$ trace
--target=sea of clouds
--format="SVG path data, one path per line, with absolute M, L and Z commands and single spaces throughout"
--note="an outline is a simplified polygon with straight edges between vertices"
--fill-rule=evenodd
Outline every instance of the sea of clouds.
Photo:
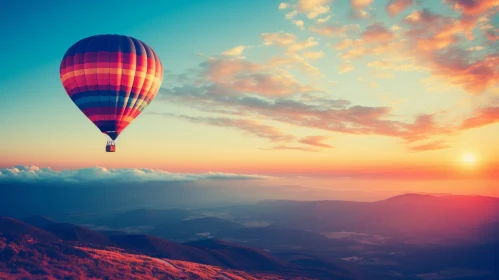
M 267 176 L 248 174 L 241 174 L 214 172 L 198 173 L 173 173 L 161 170 L 141 168 L 130 168 L 110 169 L 103 167 L 95 167 L 75 169 L 54 170 L 50 168 L 43 168 L 33 165 L 28 165 L 24 166 L 17 166 L 0 169 L 0 182 L 40 182 L 44 181 L 49 182 L 81 183 L 95 181 L 118 182 L 164 182 L 187 181 L 212 180 L 264 180 L 272 177 Z

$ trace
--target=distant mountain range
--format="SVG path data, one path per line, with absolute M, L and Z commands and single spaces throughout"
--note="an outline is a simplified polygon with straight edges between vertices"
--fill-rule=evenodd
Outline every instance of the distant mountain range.
M 134 254 L 136 263 L 149 263 L 151 258 L 164 259 L 171 264 L 178 261 L 213 267 L 224 273 L 246 273 L 249 278 L 257 274 L 288 279 L 301 276 L 313 279 L 346 279 L 379 280 L 416 279 L 447 275 L 448 279 L 499 280 L 499 264 L 496 257 L 499 246 L 499 199 L 494 197 L 415 194 L 406 194 L 375 202 L 275 200 L 243 205 L 198 209 L 138 209 L 120 212 L 88 215 L 79 213 L 72 216 L 76 225 L 67 221 L 61 223 L 44 216 L 29 216 L 23 219 L 0 218 L 0 240 L 6 244 L 0 251 L 2 266 L 11 273 L 21 273 L 10 268 L 29 264 L 29 274 L 43 267 L 27 260 L 26 256 L 46 256 L 64 267 L 74 261 L 87 265 L 88 258 L 98 259 L 107 264 L 121 258 L 123 266 Z M 106 260 L 105 255 L 115 258 Z
M 425 238 L 429 236 L 446 238 L 454 236 L 460 239 L 478 237 L 479 232 L 471 232 L 475 229 L 485 224 L 499 222 L 499 198 L 479 196 L 459 196 L 455 195 L 439 196 L 416 194 L 406 194 L 375 202 L 321 201 L 265 201 L 253 206 L 220 207 L 219 211 L 230 214 L 235 219 L 241 218 L 268 221 L 274 224 L 299 229 L 322 233 L 344 231 L 372 233 L 394 236 L 418 237 Z

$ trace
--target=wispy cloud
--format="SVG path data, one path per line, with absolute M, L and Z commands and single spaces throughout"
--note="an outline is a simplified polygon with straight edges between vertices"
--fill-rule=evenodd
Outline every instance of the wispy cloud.
M 290 52 L 296 52 L 316 46 L 318 43 L 315 39 L 314 37 L 310 37 L 305 41 L 297 42 L 288 47 L 287 51 Z
M 366 42 L 383 42 L 390 41 L 394 36 L 394 34 L 383 25 L 385 24 L 378 22 L 368 25 L 365 31 L 361 33 L 361 39 L 362 39 Z
M 294 68 L 298 69 L 311 76 L 318 77 L 325 76 L 319 69 L 308 62 L 304 57 L 311 59 L 319 59 L 321 55 L 321 52 L 316 53 L 314 52 L 305 52 L 302 57 L 296 53 L 289 53 L 289 52 L 281 56 L 275 56 L 270 59 L 268 63 L 269 66 L 276 67 L 282 66 L 285 68 Z
M 266 84 L 261 85 L 257 91 L 254 87 L 242 86 L 241 79 L 246 79 L 247 75 L 259 77 L 269 75 L 265 66 L 245 60 L 212 59 L 208 62 L 202 63 L 200 73 L 206 73 L 193 79 L 197 82 L 189 81 L 180 86 L 175 86 L 161 90 L 159 100 L 179 103 L 205 111 L 227 114 L 242 119 L 251 120 L 254 116 L 297 126 L 322 129 L 327 131 L 366 135 L 382 135 L 400 138 L 409 141 L 417 141 L 425 139 L 433 135 L 441 135 L 455 133 L 456 129 L 451 127 L 447 124 L 440 124 L 434 115 L 430 114 L 416 116 L 413 121 L 402 121 L 393 119 L 391 107 L 380 107 L 355 105 L 345 100 L 324 98 L 313 95 L 314 91 L 309 87 L 302 85 L 290 76 L 289 81 L 284 83 L 281 79 L 276 85 Z M 250 124 L 240 122 L 232 125 L 239 127 Z M 274 92 L 282 86 L 281 95 Z M 318 88 L 314 92 L 321 93 Z M 235 82 L 230 79 L 235 76 Z
M 265 45 L 270 45 L 287 46 L 292 44 L 296 42 L 296 38 L 297 39 L 295 35 L 290 33 L 286 33 L 281 31 L 282 32 L 270 33 L 263 33 L 260 35 Z
M 323 57 L 324 57 L 324 52 L 322 51 L 319 51 L 315 52 L 304 52 L 303 55 L 305 58 L 312 59 L 319 59 Z
M 299 140 L 300 143 L 314 146 L 326 148 L 332 148 L 332 146 L 328 144 L 327 144 L 323 142 L 329 138 L 325 136 L 308 136 Z
M 248 93 L 252 93 L 264 96 L 280 96 L 317 91 L 313 87 L 301 84 L 291 75 L 283 71 L 279 71 L 262 64 L 251 62 L 247 60 L 239 58 L 212 58 L 202 63 L 201 70 L 204 75 L 203 79 L 207 82 L 210 82 L 226 88 L 225 93 L 229 93 L 236 94 L 241 92 Z
M 238 56 L 242 55 L 243 51 L 245 50 L 246 46 L 242 45 L 240 45 L 226 51 L 222 52 L 223 55 L 230 56 Z
M 414 1 L 415 0 L 390 0 L 387 5 L 386 8 L 387 11 L 389 15 L 394 16 L 396 16 L 406 9 L 413 5 Z
M 267 139 L 271 141 L 292 141 L 295 137 L 292 135 L 281 132 L 280 130 L 274 127 L 268 125 L 262 124 L 252 120 L 246 119 L 236 119 L 224 117 L 195 117 L 183 115 L 163 114 L 159 114 L 168 117 L 175 117 L 179 118 L 195 123 L 205 124 L 222 127 L 231 128 L 235 128 L 242 131 L 253 135 L 258 137 Z M 154 114 L 159 115 L 156 113 L 149 113 Z
M 413 146 L 412 145 L 409 149 L 409 150 L 418 152 L 425 151 L 429 151 L 445 149 L 450 148 L 450 146 L 444 142 L 440 141 L 435 141 L 427 143 Z
M 349 72 L 355 69 L 354 66 L 349 63 L 346 63 L 339 65 L 339 73 L 341 74 Z
M 280 145 L 269 148 L 260 148 L 263 150 L 291 150 L 309 152 L 317 152 L 320 150 L 311 148 L 298 146 L 284 145 Z
M 461 126 L 462 129 L 468 129 L 480 127 L 499 122 L 499 106 L 491 106 L 489 107 L 481 108 L 474 112 L 473 116 L 470 117 L 464 120 Z
M 350 24 L 344 25 L 337 23 L 329 24 L 325 23 L 321 23 L 310 27 L 309 29 L 311 32 L 330 37 L 344 37 L 353 34 L 358 33 L 360 26 L 356 24 Z
M 462 11 L 463 14 L 472 16 L 476 16 L 482 14 L 487 11 L 495 7 L 499 7 L 499 0 L 444 0 L 444 2 L 450 5 L 454 9 Z

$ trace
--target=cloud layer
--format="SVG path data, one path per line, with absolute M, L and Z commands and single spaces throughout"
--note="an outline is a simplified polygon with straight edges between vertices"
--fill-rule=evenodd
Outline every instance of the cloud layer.
M 308 151 L 323 150 L 337 145 L 321 142 L 329 136 L 294 135 L 270 125 L 265 121 L 280 122 L 283 126 L 360 135 L 378 135 L 399 138 L 409 151 L 421 152 L 448 148 L 453 136 L 467 130 L 499 122 L 498 101 L 491 98 L 490 90 L 498 87 L 499 76 L 496 22 L 494 16 L 499 11 L 498 0 L 469 1 L 465 0 L 442 0 L 447 11 L 437 11 L 420 2 L 412 0 L 388 0 L 382 9 L 377 9 L 375 0 L 350 0 L 347 7 L 353 16 L 341 19 L 338 1 L 322 0 L 292 0 L 278 4 L 278 10 L 285 13 L 283 18 L 304 31 L 296 34 L 291 31 L 269 30 L 260 34 L 261 47 L 271 54 L 257 61 L 240 45 L 217 56 L 210 57 L 182 76 L 188 77 L 161 90 L 158 100 L 180 104 L 201 111 L 220 115 L 215 117 L 176 116 L 192 122 L 238 129 L 273 142 L 273 150 L 297 150 Z M 375 102 L 366 97 L 366 104 L 357 99 L 356 103 L 338 98 L 345 93 L 332 90 L 323 85 L 341 77 L 349 78 L 364 70 L 386 79 L 416 71 L 414 77 L 426 74 L 441 87 L 447 85 L 462 90 L 457 94 L 467 94 L 471 98 L 486 95 L 490 102 L 473 102 L 473 110 L 460 110 L 456 115 L 445 101 L 438 110 L 429 111 L 424 107 L 411 115 L 401 115 L 391 97 L 389 102 Z M 371 81 L 365 96 L 383 89 L 380 82 Z M 327 73 L 316 66 L 327 61 L 337 73 Z M 398 100 L 412 101 L 402 96 Z M 421 87 L 428 86 L 422 80 Z M 404 95 L 403 89 L 396 94 Z M 244 49 L 245 57 L 240 56 Z
M 212 180 L 262 180 L 272 178 L 267 176 L 245 174 L 223 173 L 212 172 L 204 173 L 172 173 L 165 171 L 152 169 L 138 168 L 109 169 L 102 167 L 96 167 L 77 169 L 70 169 L 57 171 L 50 168 L 42 168 L 32 165 L 18 166 L 8 168 L 0 169 L 0 182 L 57 182 L 74 183 L 97 182 L 111 182 L 109 183 L 122 182 L 130 183 L 139 182 L 164 182 L 187 181 Z

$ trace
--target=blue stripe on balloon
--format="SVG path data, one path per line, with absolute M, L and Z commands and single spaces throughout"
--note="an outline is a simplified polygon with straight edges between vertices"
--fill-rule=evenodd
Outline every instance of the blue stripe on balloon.
M 88 97 L 83 97 L 76 100 L 73 100 L 76 105 L 82 110 L 88 108 L 97 107 L 101 107 L 103 106 L 103 102 L 101 102 L 101 97 L 99 96 L 86 96 Z M 126 108 L 132 108 L 132 106 L 135 100 L 131 100 L 126 98 L 127 97 L 119 97 L 119 98 L 116 105 L 116 98 L 112 96 L 111 102 L 111 106 L 109 107 Z M 108 104 L 107 100 L 105 100 L 106 102 L 104 103 Z M 125 102 L 127 102 L 126 107 L 125 106 Z M 143 98 L 139 98 L 140 101 Z M 102 100 L 104 101 L 104 97 Z
M 76 104 L 77 106 L 80 110 L 84 110 L 90 108 L 101 108 L 102 106 L 100 102 L 87 102 L 89 103 L 77 104 Z

